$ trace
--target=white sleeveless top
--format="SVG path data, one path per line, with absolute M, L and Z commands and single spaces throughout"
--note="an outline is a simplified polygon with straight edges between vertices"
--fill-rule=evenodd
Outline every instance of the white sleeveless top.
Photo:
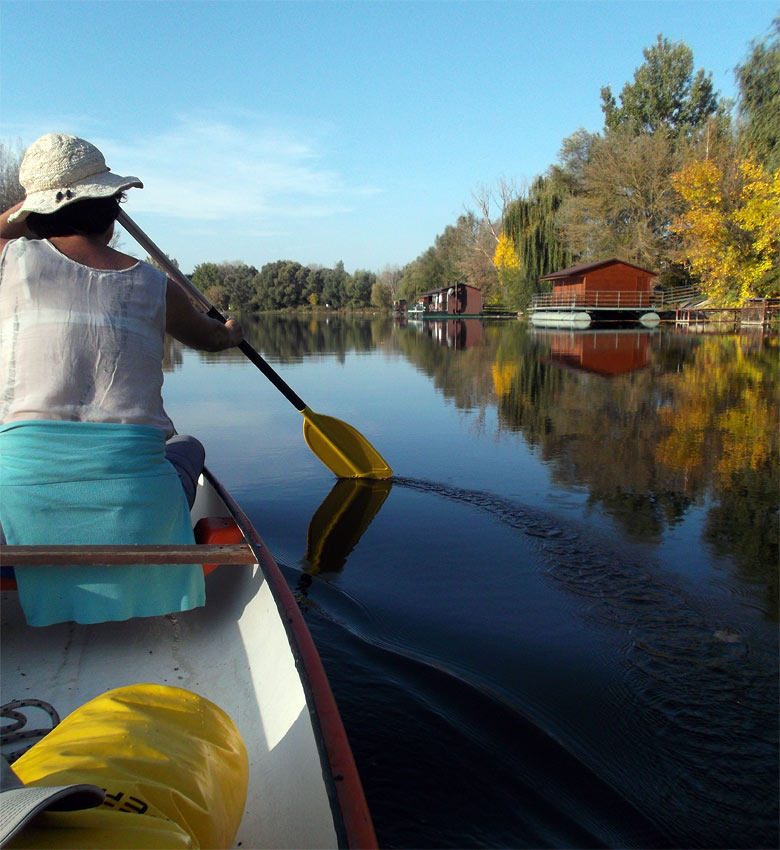
M 162 403 L 162 364 L 166 318 L 166 275 L 143 261 L 128 269 L 117 271 L 94 269 L 75 262 L 58 251 L 49 241 L 20 238 L 7 243 L 0 259 L 0 424 L 23 420 L 83 421 L 148 425 L 162 429 L 168 437 L 175 432 Z

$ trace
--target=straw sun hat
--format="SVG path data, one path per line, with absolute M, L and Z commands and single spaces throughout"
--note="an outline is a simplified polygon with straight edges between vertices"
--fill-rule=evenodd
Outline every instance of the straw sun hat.
M 112 173 L 106 164 L 104 156 L 95 146 L 83 139 L 67 134 L 49 133 L 36 140 L 27 150 L 20 166 L 19 181 L 25 190 L 26 197 L 22 207 L 9 217 L 8 222 L 24 220 L 30 212 L 51 214 L 73 202 L 90 198 L 100 198 L 109 197 L 130 187 L 143 187 L 142 183 L 136 176 L 123 177 Z

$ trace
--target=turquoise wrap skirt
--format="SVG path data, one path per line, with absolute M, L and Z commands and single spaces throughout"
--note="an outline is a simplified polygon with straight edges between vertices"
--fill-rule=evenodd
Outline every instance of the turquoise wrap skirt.
M 194 540 L 188 506 L 178 475 L 165 456 L 165 438 L 162 430 L 148 426 L 101 423 L 25 420 L 0 426 L 0 521 L 9 544 L 192 544 Z M 91 623 L 157 615 L 190 609 L 205 604 L 204 578 L 201 565 L 141 565 L 135 566 L 55 567 L 28 567 L 15 569 L 20 600 L 29 625 L 43 626 L 66 621 Z

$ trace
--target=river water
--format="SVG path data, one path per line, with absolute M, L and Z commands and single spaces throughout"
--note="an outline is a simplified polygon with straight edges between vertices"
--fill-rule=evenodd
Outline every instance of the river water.
M 777 337 L 619 328 L 568 332 L 540 331 L 515 321 L 405 322 L 393 319 L 260 317 L 246 323 L 249 339 L 313 410 L 346 420 L 367 437 L 395 469 L 390 483 L 338 482 L 304 445 L 300 415 L 238 351 L 202 355 L 169 343 L 164 401 L 179 430 L 202 438 L 210 466 L 250 516 L 293 587 L 322 656 L 351 741 L 381 847 L 417 847 L 776 847 L 778 839 L 778 344 Z

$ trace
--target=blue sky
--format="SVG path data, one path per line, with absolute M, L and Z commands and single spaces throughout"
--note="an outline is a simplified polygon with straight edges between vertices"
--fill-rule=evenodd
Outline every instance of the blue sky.
M 341 259 L 348 271 L 406 264 L 426 249 L 473 202 L 472 193 L 503 178 L 523 185 L 555 161 L 563 139 L 578 128 L 602 129 L 599 89 L 608 82 L 616 95 L 643 61 L 642 50 L 660 34 L 691 46 L 696 66 L 712 72 L 715 86 L 727 98 L 735 95 L 734 67 L 746 57 L 751 40 L 764 36 L 780 7 L 775 0 L 572 2 L 469 2 L 346 2 L 186 2 L 106 0 L 4 0 L 0 5 L 0 140 L 28 145 L 44 132 L 70 132 L 99 145 L 113 171 L 142 178 L 146 188 L 130 190 L 127 211 L 158 245 L 189 271 L 200 261 L 242 260 L 258 267 L 281 258 L 330 266 Z M 137 254 L 128 236 L 122 247 Z

